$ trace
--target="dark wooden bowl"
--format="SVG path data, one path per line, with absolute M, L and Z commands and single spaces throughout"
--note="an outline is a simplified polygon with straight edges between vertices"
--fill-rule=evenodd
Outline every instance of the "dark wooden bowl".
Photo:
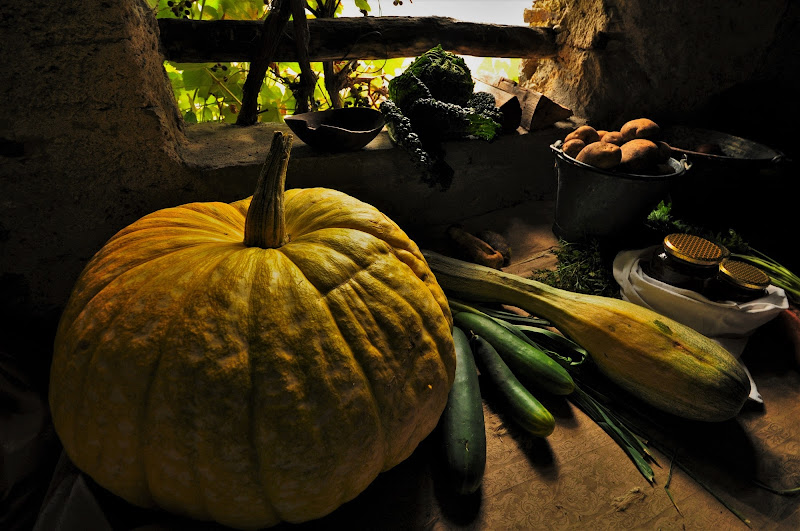
M 375 109 L 360 107 L 333 109 L 298 114 L 284 117 L 286 124 L 298 138 L 315 150 L 329 152 L 355 151 L 364 147 L 376 137 L 385 124 L 382 113 Z

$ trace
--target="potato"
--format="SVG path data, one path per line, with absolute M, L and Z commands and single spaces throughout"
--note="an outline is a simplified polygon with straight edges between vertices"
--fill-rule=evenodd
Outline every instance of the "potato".
M 606 132 L 608 133 L 601 137 L 601 141 L 613 144 L 620 146 L 624 143 L 623 137 L 621 133 L 617 131 Z
M 619 129 L 625 142 L 635 139 L 640 138 L 656 140 L 660 134 L 660 127 L 652 120 L 645 118 L 639 118 L 627 122 Z
M 620 164 L 626 171 L 635 172 L 645 172 L 653 169 L 659 163 L 659 148 L 653 141 L 645 139 L 635 139 L 625 143 L 620 147 L 621 153 L 621 159 Z
M 577 161 L 602 169 L 610 169 L 615 167 L 620 164 L 622 156 L 621 148 L 613 144 L 598 141 L 586 145 L 576 157 Z
M 584 141 L 578 138 L 574 138 L 567 141 L 562 145 L 562 151 L 567 155 L 573 158 L 575 158 L 586 145 Z
M 583 140 L 586 145 L 596 142 L 600 140 L 599 136 L 596 130 L 592 127 L 588 125 L 584 125 L 579 127 L 570 133 L 566 136 L 564 141 L 566 142 L 575 138 Z
M 599 129 L 597 129 L 597 132 L 600 139 L 602 140 L 603 136 L 604 136 L 610 131 Z

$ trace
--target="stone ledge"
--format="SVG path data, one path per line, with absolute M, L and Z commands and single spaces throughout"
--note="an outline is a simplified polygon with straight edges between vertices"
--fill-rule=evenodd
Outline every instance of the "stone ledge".
M 563 137 L 574 125 L 564 122 L 550 129 L 530 133 L 505 135 L 490 143 L 477 140 L 454 141 L 446 143 L 447 160 L 457 171 L 453 184 L 445 192 L 422 183 L 418 172 L 403 151 L 393 146 L 385 130 L 361 151 L 342 153 L 319 153 L 296 138 L 287 177 L 287 188 L 322 186 L 339 190 L 374 205 L 405 228 L 440 228 L 452 223 L 530 201 L 552 201 L 555 195 L 556 181 L 550 144 Z M 182 148 L 182 156 L 188 170 L 197 176 L 199 186 L 218 200 L 231 201 L 251 195 L 274 131 L 291 132 L 284 124 L 261 124 L 245 127 L 227 124 L 207 123 L 186 127 L 187 142 Z

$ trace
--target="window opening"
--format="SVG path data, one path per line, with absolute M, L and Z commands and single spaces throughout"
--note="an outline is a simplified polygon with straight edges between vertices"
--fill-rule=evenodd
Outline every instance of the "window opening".
M 170 79 L 179 109 L 187 123 L 215 121 L 234 123 L 242 104 L 242 88 L 249 69 L 249 62 L 185 63 L 166 61 L 165 68 Z M 470 22 L 524 26 L 523 13 L 531 0 L 326 0 L 309 0 L 306 12 L 308 18 L 331 13 L 336 17 L 383 16 L 402 16 L 407 17 L 440 16 Z M 326 72 L 336 77 L 341 88 L 338 92 L 341 106 L 364 106 L 377 108 L 386 97 L 388 81 L 403 72 L 414 57 L 375 60 L 334 61 Z M 197 20 L 263 20 L 269 9 L 269 0 L 148 0 L 159 18 L 179 18 Z M 297 62 L 282 62 L 271 65 L 258 97 L 259 122 L 282 122 L 284 115 L 294 114 L 296 105 L 295 93 L 299 88 L 300 68 Z M 463 55 L 474 77 L 481 79 L 496 79 L 501 77 L 517 81 L 521 59 L 512 58 L 478 57 Z M 335 106 L 326 90 L 322 63 L 313 61 L 312 66 L 317 79 L 311 103 L 312 110 L 322 110 Z

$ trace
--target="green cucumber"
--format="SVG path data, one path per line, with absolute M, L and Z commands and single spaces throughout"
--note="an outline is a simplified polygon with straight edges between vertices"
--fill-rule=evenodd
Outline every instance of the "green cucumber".
M 573 392 L 575 388 L 574 381 L 566 369 L 541 350 L 532 345 L 489 317 L 469 312 L 462 312 L 454 314 L 454 322 L 460 327 L 482 337 L 491 344 L 504 361 L 513 372 L 525 385 L 534 386 L 556 395 L 567 395 Z
M 442 438 L 444 457 L 444 467 L 448 482 L 457 493 L 463 495 L 475 493 L 481 485 L 485 470 L 486 458 L 486 443 L 485 424 L 477 368 L 468 338 L 461 329 L 454 327 L 453 332 L 456 354 L 455 378 L 449 394 L 447 404 L 439 422 Z
M 554 431 L 555 421 L 552 415 L 520 382 L 492 345 L 483 338 L 474 334 L 470 339 L 470 345 L 475 356 L 480 362 L 482 374 L 486 374 L 501 394 L 508 406 L 508 412 L 511 418 L 521 427 L 533 435 L 541 437 L 546 437 Z

